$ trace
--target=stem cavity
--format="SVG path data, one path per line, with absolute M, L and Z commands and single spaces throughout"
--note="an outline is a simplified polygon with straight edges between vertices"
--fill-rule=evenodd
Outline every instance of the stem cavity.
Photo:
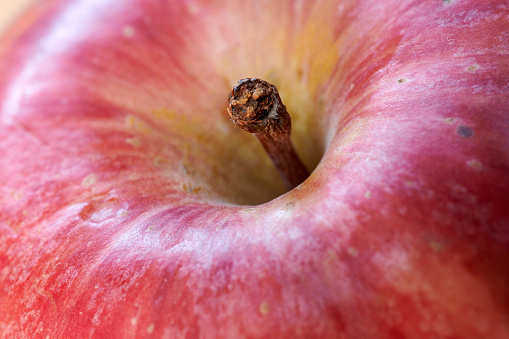
M 228 113 L 236 126 L 256 136 L 278 170 L 288 189 L 292 189 L 300 184 L 309 176 L 309 172 L 298 157 L 290 137 L 291 131 L 291 119 L 283 103 L 275 86 L 265 81 L 255 78 L 241 79 L 229 95 Z

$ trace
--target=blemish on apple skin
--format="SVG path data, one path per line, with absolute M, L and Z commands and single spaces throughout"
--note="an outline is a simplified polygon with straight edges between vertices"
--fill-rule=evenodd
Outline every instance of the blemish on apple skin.
M 82 186 L 88 188 L 92 186 L 97 183 L 97 177 L 94 175 L 96 174 L 90 174 L 82 180 Z
M 95 209 L 93 204 L 91 203 L 89 203 L 84 206 L 79 213 L 79 218 L 81 218 L 83 220 L 88 220 L 94 212 Z
M 158 157 L 154 157 L 153 159 L 153 163 L 154 167 L 161 167 L 162 158 L 157 156 Z
M 455 119 L 451 117 L 447 117 L 449 118 L 445 118 L 444 121 L 445 123 L 450 124 L 454 123 L 455 121 Z
M 147 329 L 147 333 L 151 334 L 152 333 L 153 333 L 155 326 L 153 323 L 149 325 Z
M 373 194 L 369 191 L 368 190 L 365 194 L 365 198 L 367 199 L 371 199 L 372 195 Z
M 186 175 L 194 175 L 194 171 L 188 159 L 189 158 L 188 153 L 189 155 L 189 147 L 187 146 L 185 147 L 184 147 L 182 159 L 178 162 L 178 167 L 180 171 Z
M 270 307 L 269 303 L 265 302 L 261 302 L 259 306 L 259 310 L 262 315 L 267 315 L 270 311 Z
M 43 291 L 44 290 L 37 289 L 37 292 L 42 295 L 50 299 L 51 302 L 55 311 L 57 311 L 57 305 L 55 300 L 51 293 Z
M 122 35 L 126 38 L 131 38 L 135 35 L 135 31 L 136 32 L 134 27 L 130 25 L 125 25 L 122 29 Z
M 141 143 L 139 139 L 135 137 L 131 137 L 133 138 L 128 138 L 127 137 L 126 142 L 132 146 L 137 149 L 138 148 L 141 146 Z
M 188 4 L 187 5 L 188 12 L 192 15 L 196 15 L 199 14 L 200 10 L 200 9 L 199 5 L 193 2 L 192 2 Z
M 326 262 L 329 264 L 333 264 L 338 262 L 339 260 L 339 259 L 335 251 L 330 249 L 328 250 L 327 251 L 327 257 Z
M 182 186 L 183 190 L 189 193 L 198 193 L 202 190 L 201 189 L 200 187 L 193 187 L 191 184 L 187 183 L 183 183 Z
M 429 244 L 431 248 L 434 252 L 440 252 L 444 248 L 443 244 L 437 241 L 431 241 Z
M 20 232 L 20 226 L 17 222 L 15 225 L 9 224 L 11 223 L 6 223 L 8 227 L 16 233 L 19 234 Z
M 472 74 L 476 73 L 476 72 L 480 67 L 480 65 L 478 64 L 475 64 L 471 65 L 465 68 L 465 71 Z
M 133 115 L 127 115 L 126 118 L 126 124 L 129 129 L 133 129 L 140 132 L 146 133 L 150 133 L 151 129 L 149 127 L 144 121 Z
M 132 318 L 131 320 L 131 324 L 132 326 L 136 326 L 137 324 L 137 318 Z
M 357 257 L 359 253 L 357 249 L 354 247 L 349 247 L 347 250 L 348 254 L 353 257 Z
M 471 128 L 467 126 L 459 125 L 456 130 L 456 133 L 460 136 L 464 138 L 468 138 L 473 136 L 474 134 L 474 130 Z
M 402 78 L 398 79 L 397 82 L 398 84 L 402 84 L 406 82 L 406 79 Z
M 421 56 L 423 52 L 419 49 L 424 45 L 420 44 L 422 45 L 416 45 L 412 47 L 412 52 L 416 58 Z
M 11 191 L 11 196 L 14 201 L 18 201 L 23 196 L 22 193 L 15 191 Z
M 284 209 L 288 211 L 293 210 L 296 204 L 294 201 L 291 201 L 289 202 L 284 205 Z
M 471 159 L 473 160 L 469 160 L 466 162 L 467 166 L 473 169 L 477 170 L 481 170 L 483 169 L 483 165 L 480 161 L 476 159 Z
M 416 188 L 417 186 L 416 182 L 412 181 L 406 181 L 405 184 L 407 187 L 412 188 Z

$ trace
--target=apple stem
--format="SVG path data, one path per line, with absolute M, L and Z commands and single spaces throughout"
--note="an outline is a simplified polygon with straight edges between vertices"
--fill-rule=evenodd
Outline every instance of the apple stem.
M 309 176 L 309 172 L 298 157 L 290 137 L 291 131 L 291 118 L 274 85 L 257 78 L 249 78 L 240 80 L 229 95 L 228 113 L 236 126 L 256 136 L 278 170 L 288 189 L 292 189 L 300 184 Z

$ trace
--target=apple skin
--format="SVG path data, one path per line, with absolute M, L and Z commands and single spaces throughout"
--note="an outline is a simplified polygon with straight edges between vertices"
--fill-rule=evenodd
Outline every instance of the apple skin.
M 509 334 L 509 82 L 509 7 L 506 0 L 408 1 L 245 1 L 55 0 L 38 3 L 0 43 L 0 331 L 5 338 L 298 338 L 507 338 Z M 275 83 L 293 118 L 293 140 L 306 165 L 315 171 L 302 185 L 287 193 L 256 139 L 232 126 L 226 113 L 227 95 L 237 79 L 256 76 Z

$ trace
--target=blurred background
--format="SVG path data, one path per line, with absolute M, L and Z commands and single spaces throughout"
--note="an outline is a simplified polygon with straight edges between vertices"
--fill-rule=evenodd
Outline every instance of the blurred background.
M 23 9 L 27 7 L 30 2 L 35 0 L 0 0 L 0 35 L 7 27 L 23 10 Z

